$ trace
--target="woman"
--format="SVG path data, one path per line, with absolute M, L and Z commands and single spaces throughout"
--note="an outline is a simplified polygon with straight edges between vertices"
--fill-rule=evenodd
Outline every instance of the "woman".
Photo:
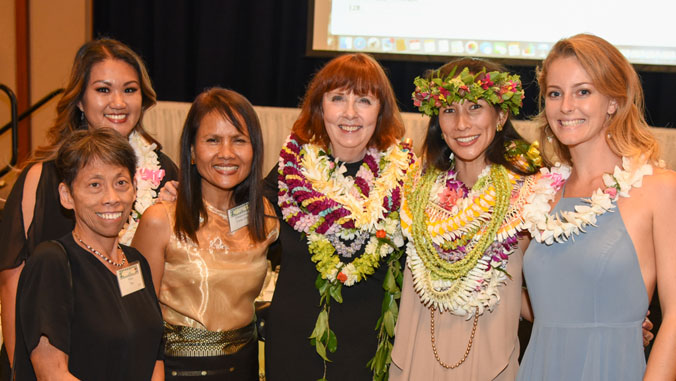
M 14 346 L 14 310 L 17 282 L 25 261 L 40 242 L 61 237 L 72 230 L 75 220 L 72 212 L 62 208 L 59 202 L 58 185 L 54 161 L 57 150 L 71 132 L 80 129 L 109 127 L 128 137 L 139 162 L 136 178 L 137 197 L 129 221 L 129 226 L 121 233 L 122 243 L 129 243 L 138 218 L 157 196 L 157 192 L 167 180 L 176 179 L 177 169 L 170 159 L 159 150 L 159 144 L 143 130 L 141 123 L 143 112 L 155 104 L 155 94 L 143 62 L 129 47 L 117 41 L 109 39 L 99 39 L 84 44 L 76 55 L 69 80 L 64 93 L 57 106 L 57 117 L 54 125 L 48 132 L 48 145 L 36 150 L 33 161 L 25 168 L 15 184 L 5 206 L 0 232 L 0 298 L 2 305 L 2 331 L 6 348 L 11 360 Z
M 676 280 L 671 271 L 676 268 L 672 222 L 676 207 L 676 175 L 672 172 L 652 165 L 659 157 L 658 146 L 644 119 L 643 97 L 638 75 L 617 49 L 599 37 L 582 34 L 557 42 L 546 58 L 538 77 L 544 107 L 539 116 L 545 132 L 562 159 L 573 166 L 551 169 L 566 186 L 539 199 L 525 217 L 534 240 L 525 255 L 524 268 L 535 319 L 532 335 L 519 372 L 519 380 L 671 380 L 676 378 Z M 663 320 L 646 368 L 641 342 L 641 324 L 656 285 L 659 289 Z
M 215 88 L 198 95 L 188 114 L 181 138 L 181 175 L 176 202 L 153 205 L 144 213 L 132 245 L 144 253 L 150 264 L 165 324 L 165 372 L 167 379 L 188 380 L 197 375 L 200 380 L 258 380 L 258 345 L 255 325 L 254 302 L 262 287 L 267 268 L 267 248 L 279 235 L 279 222 L 274 218 L 272 205 L 262 195 L 261 179 L 263 154 L 262 134 L 257 115 L 248 100 L 234 91 Z
M 450 62 L 425 77 L 415 79 L 414 104 L 430 118 L 422 163 L 411 168 L 406 182 L 401 212 L 402 229 L 409 240 L 403 292 L 390 371 L 390 380 L 514 380 L 518 367 L 519 346 L 517 334 L 521 302 L 521 267 L 523 250 L 527 243 L 522 234 L 520 215 L 526 202 L 537 184 L 533 173 L 541 163 L 536 145 L 528 146 L 511 125 L 510 116 L 518 114 L 524 93 L 518 76 L 509 74 L 504 67 L 488 61 L 466 58 Z
M 367 380 L 386 376 L 399 294 L 400 258 L 403 246 L 398 213 L 401 196 L 401 185 L 408 167 L 414 158 L 410 146 L 396 144 L 405 132 L 390 83 L 380 65 L 372 58 L 363 54 L 348 54 L 333 59 L 317 73 L 310 83 L 301 106 L 301 112 L 281 152 L 278 166 L 265 179 L 266 194 L 276 206 L 277 215 L 285 221 L 280 229 L 281 267 L 266 326 L 266 375 L 272 380 L 298 379 Z
M 119 244 L 118 234 L 131 210 L 135 197 L 133 177 L 136 171 L 136 159 L 132 148 L 123 136 L 108 128 L 76 131 L 67 137 L 59 149 L 54 165 L 60 178 L 59 193 L 63 207 L 74 212 L 75 228 L 57 241 L 42 242 L 27 261 L 19 281 L 17 301 L 15 368 L 16 380 L 54 379 L 83 380 L 162 380 L 161 352 L 162 320 L 154 291 L 150 286 L 152 280 L 148 263 L 138 251 Z

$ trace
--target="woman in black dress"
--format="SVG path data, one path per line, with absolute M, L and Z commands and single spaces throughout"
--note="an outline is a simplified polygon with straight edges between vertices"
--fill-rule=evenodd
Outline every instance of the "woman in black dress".
M 33 380 L 46 378 L 93 380 L 163 380 L 163 370 L 161 358 L 162 324 L 161 314 L 152 285 L 152 279 L 147 261 L 136 249 L 119 244 L 119 232 L 127 220 L 135 198 L 133 175 L 136 171 L 134 151 L 125 138 L 108 128 L 77 131 L 68 137 L 59 150 L 54 164 L 60 179 L 59 193 L 62 206 L 75 212 L 75 228 L 57 241 L 42 242 L 27 261 L 19 280 L 16 308 L 16 344 L 14 368 L 17 380 Z
M 14 340 L 14 311 L 17 282 L 26 259 L 32 255 L 36 246 L 42 241 L 59 238 L 73 229 L 74 219 L 72 212 L 61 207 L 58 196 L 58 183 L 54 162 L 58 148 L 72 131 L 90 128 L 109 127 L 128 137 L 139 163 L 137 173 L 137 199 L 133 206 L 129 224 L 121 235 L 123 243 L 130 243 L 139 216 L 157 197 L 165 182 L 177 178 L 177 169 L 174 163 L 160 151 L 160 144 L 144 131 L 141 124 L 144 111 L 156 103 L 156 96 L 144 65 L 139 56 L 123 43 L 109 39 L 97 39 L 84 44 L 77 53 L 65 91 L 57 106 L 57 115 L 54 125 L 48 132 L 48 145 L 37 149 L 31 162 L 23 169 L 8 198 L 0 225 L 0 298 L 2 305 L 2 331 L 5 344 L 10 360 L 13 356 Z M 3 368 L 9 366 L 5 360 Z
M 401 276 L 400 258 L 404 243 L 401 234 L 398 213 L 402 181 L 414 156 L 408 144 L 396 144 L 405 132 L 389 81 L 380 65 L 372 58 L 363 54 L 349 54 L 334 59 L 318 72 L 308 87 L 299 116 L 281 152 L 279 164 L 265 179 L 266 196 L 275 204 L 277 214 L 283 221 L 280 233 L 281 269 L 266 324 L 266 375 L 272 380 L 315 380 L 319 378 L 335 380 L 365 380 L 386 378 L 397 306 Z

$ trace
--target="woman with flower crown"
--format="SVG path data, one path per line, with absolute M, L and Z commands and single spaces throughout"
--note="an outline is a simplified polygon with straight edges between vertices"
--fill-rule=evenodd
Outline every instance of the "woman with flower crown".
M 524 260 L 524 275 L 527 282 L 534 315 L 534 327 L 519 373 L 519 380 L 676 380 L 676 278 L 673 274 L 676 264 L 673 217 L 676 212 L 676 173 L 653 165 L 659 158 L 658 146 L 644 119 L 643 96 L 638 75 L 617 48 L 599 37 L 582 34 L 557 42 L 544 61 L 538 79 L 544 108 L 538 117 L 547 140 L 551 141 L 559 157 L 570 166 L 552 167 L 552 181 L 566 183 L 557 190 L 537 199 L 529 206 L 524 218 L 533 238 Z M 646 366 L 641 341 L 641 323 L 657 285 L 664 318 Z
M 389 380 L 514 380 L 518 367 L 519 345 L 517 335 L 522 295 L 521 276 L 522 253 L 527 243 L 520 216 L 526 204 L 539 184 L 533 174 L 541 163 L 536 144 L 530 146 L 523 141 L 510 122 L 510 116 L 518 114 L 524 95 L 518 75 L 510 75 L 504 67 L 488 61 L 466 58 L 451 62 L 415 81 L 414 104 L 424 113 L 431 117 L 420 163 L 409 169 L 400 213 L 402 228 L 407 239 L 407 267 L 404 273 L 404 285 Z
M 142 127 L 143 113 L 156 103 L 156 95 L 144 64 L 140 57 L 126 45 L 113 39 L 101 38 L 85 43 L 77 52 L 64 93 L 58 103 L 55 124 L 47 132 L 48 145 L 37 149 L 32 159 L 19 176 L 7 200 L 0 229 L 0 298 L 2 302 L 2 331 L 5 345 L 11 362 L 14 343 L 14 307 L 19 276 L 27 259 L 38 244 L 46 240 L 57 239 L 72 231 L 75 221 L 73 213 L 61 207 L 58 190 L 59 181 L 54 161 L 58 149 L 69 135 L 75 130 L 108 127 L 127 137 L 137 156 L 136 197 L 128 222 L 120 233 L 120 243 L 129 244 L 140 216 L 147 207 L 152 205 L 167 181 L 177 179 L 178 171 L 174 163 L 160 150 L 161 146 Z
M 310 83 L 301 106 L 301 113 L 281 151 L 279 163 L 265 179 L 266 194 L 277 206 L 276 212 L 283 221 L 280 232 L 281 268 L 266 325 L 266 374 L 272 380 L 366 380 L 386 378 L 401 282 L 401 258 L 404 241 L 401 233 L 398 213 L 401 197 L 401 188 L 407 169 L 414 159 L 410 146 L 397 143 L 404 133 L 404 128 L 390 83 L 380 65 L 367 54 L 348 54 L 333 59 L 317 73 Z

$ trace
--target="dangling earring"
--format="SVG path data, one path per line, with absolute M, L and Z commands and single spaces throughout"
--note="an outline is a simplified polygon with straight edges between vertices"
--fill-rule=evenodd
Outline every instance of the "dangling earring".
M 77 128 L 81 130 L 85 130 L 88 129 L 88 125 L 85 116 L 84 111 L 81 111 L 80 118 L 80 122 Z
M 554 142 L 553 141 L 553 131 L 552 133 L 551 128 L 548 124 L 544 127 L 544 131 L 547 141 L 550 143 Z
M 451 162 L 454 161 L 454 154 L 452 151 L 449 156 L 449 159 Z
M 498 120 L 497 126 L 496 128 L 497 132 L 500 132 L 502 130 L 503 126 Z

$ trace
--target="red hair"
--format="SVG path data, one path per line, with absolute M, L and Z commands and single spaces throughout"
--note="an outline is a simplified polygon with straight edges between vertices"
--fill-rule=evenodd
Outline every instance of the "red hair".
M 310 143 L 319 145 L 325 149 L 329 146 L 330 140 L 324 125 L 322 107 L 324 93 L 337 89 L 343 89 L 351 91 L 358 95 L 366 95 L 370 94 L 378 98 L 380 105 L 378 120 L 375 130 L 367 146 L 383 150 L 395 144 L 403 137 L 405 130 L 390 82 L 380 64 L 373 58 L 364 53 L 342 55 L 330 61 L 317 73 L 311 81 L 302 102 L 300 115 L 294 124 L 292 130 L 301 144 Z

